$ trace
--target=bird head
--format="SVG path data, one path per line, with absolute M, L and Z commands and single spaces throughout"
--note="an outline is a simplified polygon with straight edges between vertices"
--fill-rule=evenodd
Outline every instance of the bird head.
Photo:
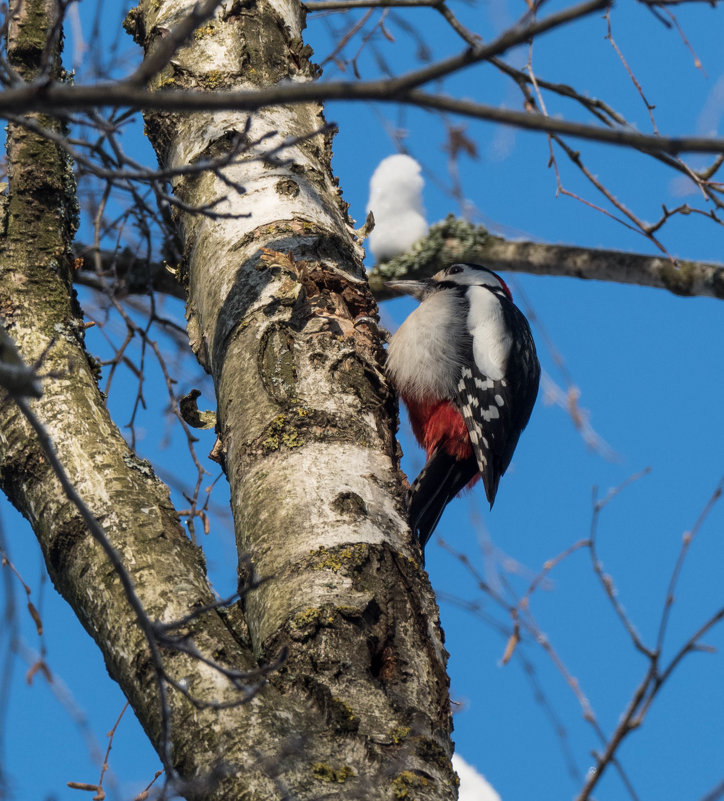
M 434 274 L 431 278 L 419 280 L 392 280 L 385 282 L 386 286 L 401 293 L 410 295 L 421 301 L 434 292 L 458 286 L 485 286 L 495 293 L 512 300 L 512 295 L 507 285 L 499 275 L 491 270 L 481 265 L 466 263 L 453 263 Z

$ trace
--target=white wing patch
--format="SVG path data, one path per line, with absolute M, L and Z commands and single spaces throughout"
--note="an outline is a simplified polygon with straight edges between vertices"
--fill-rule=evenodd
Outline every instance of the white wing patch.
M 473 355 L 479 371 L 493 381 L 500 381 L 505 374 L 509 355 L 512 344 L 512 338 L 506 326 L 500 301 L 487 288 L 472 286 L 466 292 L 469 305 L 467 324 L 473 338 Z

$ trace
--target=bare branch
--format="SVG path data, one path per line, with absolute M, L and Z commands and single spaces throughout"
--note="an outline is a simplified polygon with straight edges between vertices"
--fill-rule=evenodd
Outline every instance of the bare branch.
M 186 294 L 173 268 L 165 262 L 148 262 L 129 248 L 116 252 L 103 249 L 96 252 L 92 246 L 76 244 L 74 251 L 75 259 L 92 260 L 100 266 L 100 274 L 82 261 L 74 274 L 74 283 L 105 293 L 110 291 L 119 298 L 130 294 L 145 294 L 152 291 L 185 300 Z
M 460 54 L 391 80 L 388 90 L 393 97 L 435 80 L 440 79 L 473 64 L 488 60 L 505 52 L 515 46 L 530 40 L 540 33 L 557 28 L 567 23 L 610 6 L 610 0 L 588 0 L 590 1 L 564 10 L 539 21 L 522 24 L 530 14 L 526 14 L 519 24 L 510 28 L 495 41 L 487 45 L 480 44 L 468 48 Z
M 679 577 L 690 548 L 701 527 L 709 515 L 712 509 L 721 497 L 724 490 L 724 478 L 722 478 L 691 530 L 684 533 L 682 540 L 682 545 L 670 579 L 666 594 L 664 608 L 661 619 L 656 644 L 656 650 L 661 653 L 670 615 L 675 599 L 675 592 Z
M 701 801 L 717 801 L 724 796 L 724 780 L 716 786 L 716 787 L 701 798 Z
M 545 116 L 540 114 L 494 107 L 468 100 L 461 100 L 440 94 L 434 95 L 415 90 L 396 98 L 373 96 L 373 92 L 365 92 L 367 99 L 397 101 L 458 114 L 462 116 L 501 123 L 524 129 L 556 133 L 620 146 L 633 147 L 643 151 L 660 152 L 671 154 L 686 152 L 724 153 L 724 139 L 700 137 L 671 137 L 642 134 L 631 128 L 602 128 Z M 338 99 L 331 96 L 324 99 Z M 0 112 L 3 105 L 0 98 Z
M 685 656 L 701 648 L 701 638 L 724 618 L 724 608 L 719 609 L 694 631 L 678 649 L 666 666 L 662 670 L 661 661 L 663 643 L 667 628 L 676 584 L 693 538 L 704 523 L 715 505 L 720 499 L 724 490 L 724 478 L 722 478 L 700 514 L 691 531 L 685 533 L 680 551 L 673 570 L 663 609 L 659 630 L 654 648 L 648 648 L 643 644 L 615 595 L 612 584 L 603 576 L 593 546 L 591 552 L 594 568 L 603 584 L 604 588 L 618 615 L 637 649 L 647 657 L 648 663 L 645 675 L 637 686 L 603 752 L 596 755 L 596 767 L 588 773 L 586 781 L 575 801 L 589 801 L 592 792 L 610 764 L 616 764 L 616 756 L 619 746 L 630 733 L 640 727 L 653 701 Z M 602 501 L 595 503 L 591 542 L 595 543 L 595 531 L 598 514 L 605 504 L 627 484 L 638 478 L 638 474 L 613 491 Z
M 495 270 L 544 275 L 554 275 L 665 289 L 677 295 L 724 298 L 724 265 L 686 260 L 673 261 L 659 256 L 573 246 L 509 240 L 489 234 L 487 229 L 451 216 L 431 227 L 429 233 L 409 253 L 377 265 L 369 273 L 370 287 L 379 301 L 389 299 L 397 295 L 385 287 L 385 281 L 403 277 L 420 277 L 433 274 L 441 264 L 457 261 L 480 262 Z M 112 291 L 118 297 L 134 294 L 146 294 L 150 289 L 185 301 L 186 294 L 173 269 L 164 262 L 145 262 L 128 248 L 118 253 L 102 249 L 97 253 L 102 275 L 113 277 L 112 287 L 94 271 L 82 268 L 74 273 L 74 283 L 102 292 Z M 79 244 L 73 250 L 78 258 L 96 256 L 92 247 Z
M 555 133 L 625 147 L 633 147 L 646 152 L 672 154 L 685 152 L 724 153 L 724 137 L 660 136 L 640 133 L 632 128 L 606 128 L 550 117 L 537 113 L 507 109 L 467 100 L 405 88 L 409 82 L 420 82 L 424 76 L 428 80 L 450 72 L 451 63 L 447 60 L 432 67 L 390 79 L 375 81 L 334 81 L 323 83 L 282 83 L 256 90 L 202 92 L 198 91 L 170 90 L 155 92 L 124 82 L 103 83 L 89 86 L 52 83 L 42 88 L 27 85 L 0 93 L 0 116 L 4 117 L 39 110 L 49 113 L 65 114 L 69 111 L 106 105 L 163 111 L 185 111 L 190 112 L 224 110 L 249 111 L 272 105 L 295 105 L 317 100 L 361 100 L 410 105 L 454 113 L 467 117 L 495 122 L 525 129 Z M 458 56 L 460 68 L 469 62 L 469 56 Z M 507 47 L 519 43 L 516 37 L 507 41 Z
M 442 264 L 458 261 L 480 262 L 495 270 L 521 272 L 542 275 L 557 275 L 661 288 L 682 296 L 704 296 L 724 299 L 724 265 L 681 260 L 677 262 L 661 257 L 571 246 L 509 241 L 489 234 L 485 228 L 457 219 L 450 214 L 447 219 L 431 227 L 427 236 L 416 244 L 410 252 L 376 266 L 369 275 L 371 287 L 380 300 L 391 297 L 395 294 L 384 287 L 384 282 L 395 278 L 431 276 Z
M 598 554 L 597 546 L 598 524 L 602 509 L 625 488 L 646 475 L 651 471 L 649 467 L 631 476 L 620 485 L 610 490 L 603 499 L 598 499 L 595 487 L 593 498 L 593 513 L 588 544 L 593 569 L 608 599 L 636 649 L 650 659 L 655 659 L 655 652 L 645 645 L 633 622 L 628 615 L 618 596 L 612 577 L 603 571 L 603 565 Z

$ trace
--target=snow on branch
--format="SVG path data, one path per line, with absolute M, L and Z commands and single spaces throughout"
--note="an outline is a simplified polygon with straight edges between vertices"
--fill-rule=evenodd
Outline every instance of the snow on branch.
M 426 234 L 428 229 L 422 201 L 422 189 L 424 184 L 419 163 L 413 158 L 404 154 L 396 154 L 383 159 L 374 172 L 370 181 L 370 194 L 367 211 L 373 213 L 375 221 L 374 227 L 368 238 L 369 248 L 377 261 L 386 260 L 405 253 Z

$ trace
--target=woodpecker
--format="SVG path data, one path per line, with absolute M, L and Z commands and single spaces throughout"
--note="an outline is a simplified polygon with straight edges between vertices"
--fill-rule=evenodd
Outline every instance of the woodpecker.
M 413 432 L 427 454 L 426 465 L 411 486 L 408 499 L 410 522 L 423 550 L 448 502 L 466 486 L 470 487 L 481 477 L 491 509 L 500 479 L 508 467 L 520 435 L 529 420 L 538 391 L 540 368 L 528 321 L 513 302 L 511 292 L 501 277 L 479 264 L 454 263 L 424 281 L 388 281 L 386 285 L 422 301 L 391 338 L 387 358 L 387 373 L 407 408 Z

